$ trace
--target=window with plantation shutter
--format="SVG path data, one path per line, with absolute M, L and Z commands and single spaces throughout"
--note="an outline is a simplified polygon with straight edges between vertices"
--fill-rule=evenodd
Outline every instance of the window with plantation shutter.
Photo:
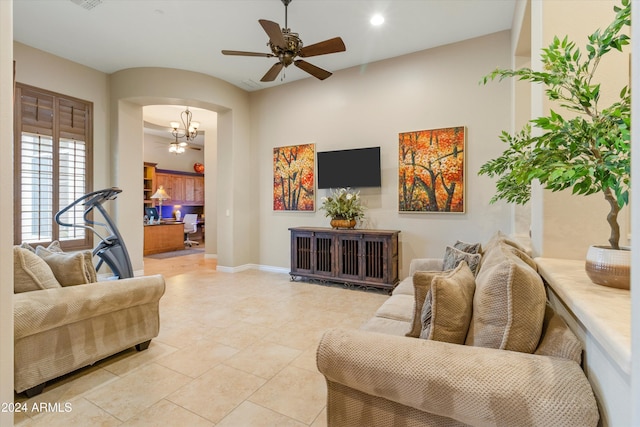
M 92 103 L 16 83 L 15 130 L 15 223 L 14 242 L 46 245 L 57 239 L 65 250 L 92 248 L 92 235 L 83 228 L 59 226 L 54 219 L 56 213 L 84 194 L 92 190 L 92 155 Z M 84 224 L 83 207 L 79 206 L 70 211 L 61 219 L 66 223 Z

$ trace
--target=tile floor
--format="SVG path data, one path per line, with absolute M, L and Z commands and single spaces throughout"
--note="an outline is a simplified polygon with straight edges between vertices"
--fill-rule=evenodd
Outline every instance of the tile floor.
M 303 282 L 291 282 L 288 275 L 253 270 L 234 274 L 217 272 L 215 262 L 198 254 L 160 260 L 145 258 L 145 274 L 162 273 L 166 279 L 166 292 L 161 301 L 161 332 L 146 351 L 127 350 L 91 366 L 49 383 L 42 394 L 31 399 L 16 395 L 16 402 L 26 403 L 28 408 L 44 403 L 48 405 L 49 411 L 15 414 L 15 425 L 23 427 L 42 426 L 196 426 L 242 427 L 247 426 L 326 426 L 326 385 L 315 364 L 315 350 L 323 331 L 330 327 L 358 327 L 371 316 L 387 297 L 384 293 L 360 291 Z

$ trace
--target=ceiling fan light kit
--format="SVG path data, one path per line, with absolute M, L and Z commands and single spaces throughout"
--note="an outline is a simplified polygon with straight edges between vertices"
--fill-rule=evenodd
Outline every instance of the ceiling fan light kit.
M 269 82 L 274 80 L 282 70 L 292 64 L 322 81 L 332 75 L 332 73 L 297 57 L 304 58 L 333 53 L 342 52 L 347 50 L 340 36 L 304 47 L 298 33 L 291 32 L 288 26 L 287 8 L 292 0 L 281 0 L 285 7 L 285 27 L 281 29 L 278 23 L 263 19 L 258 20 L 260 24 L 269 37 L 268 43 L 271 53 L 264 53 L 227 50 L 222 50 L 223 55 L 270 57 L 278 58 L 278 62 L 273 65 L 262 78 L 261 82 Z
M 185 152 L 185 148 L 188 144 L 185 142 L 179 142 L 176 136 L 176 141 L 171 143 L 169 148 L 169 152 L 172 153 L 177 154 L 181 154 Z

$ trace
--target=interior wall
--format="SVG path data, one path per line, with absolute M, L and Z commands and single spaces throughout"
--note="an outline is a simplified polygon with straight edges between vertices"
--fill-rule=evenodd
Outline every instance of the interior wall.
M 519 1 L 517 5 L 513 23 L 512 42 L 513 55 L 512 62 L 512 68 L 517 69 L 525 67 L 531 67 L 531 6 L 529 1 Z M 514 89 L 512 94 L 513 116 L 513 129 L 518 130 L 523 128 L 529 121 L 531 117 L 531 86 L 528 82 L 520 81 L 516 79 L 509 79 Z M 514 220 L 513 233 L 522 241 L 530 242 L 531 224 L 531 204 L 527 203 L 523 205 L 513 205 Z
M 198 150 L 187 148 L 184 153 L 180 154 L 169 153 L 169 145 L 173 140 L 150 134 L 144 133 L 144 161 L 147 162 L 157 163 L 157 168 L 186 172 L 194 172 L 194 163 L 199 163 L 204 164 L 204 149 Z M 215 166 L 211 164 L 210 170 L 215 172 Z
M 112 148 L 113 181 L 115 186 L 119 187 L 122 191 L 119 195 L 114 208 L 114 217 L 119 231 L 125 241 L 135 275 L 142 275 L 144 271 L 143 255 L 144 237 L 141 194 L 143 194 L 143 153 L 142 149 L 143 133 L 143 120 L 142 109 L 136 104 L 124 100 L 120 100 L 113 105 L 112 115 L 115 119 L 112 125 Z
M 9 1 L 0 1 L 0 149 L 4 153 L 0 158 L 0 205 L 4 207 L 13 206 L 13 156 L 7 153 L 13 153 L 13 35 L 12 14 L 13 4 Z M 14 337 L 13 292 L 14 288 L 13 277 L 13 209 L 6 209 L 0 228 L 0 280 L 0 402 L 13 403 L 14 371 L 13 351 Z M 13 426 L 13 411 L 0 411 L 0 426 Z
M 486 241 L 498 228 L 508 233 L 511 228 L 510 208 L 504 203 L 488 204 L 495 189 L 493 179 L 477 175 L 480 166 L 486 161 L 499 155 L 503 148 L 498 138 L 500 131 L 510 129 L 511 105 L 511 85 L 504 83 L 479 84 L 480 79 L 498 66 L 510 67 L 510 35 L 509 31 L 336 72 L 324 82 L 309 78 L 251 94 L 252 115 L 251 130 L 258 157 L 259 229 L 259 264 L 288 270 L 290 261 L 288 228 L 295 226 L 328 226 L 329 219 L 318 209 L 328 190 L 318 190 L 316 196 L 316 212 L 293 212 L 273 211 L 272 189 L 273 175 L 273 147 L 310 143 L 316 143 L 316 151 L 381 146 L 382 188 L 361 188 L 364 203 L 369 207 L 366 212 L 367 228 L 400 230 L 400 267 L 403 276 L 407 274 L 410 260 L 419 257 L 441 257 L 446 247 L 459 239 L 469 241 Z M 452 126 L 467 126 L 466 157 L 466 212 L 462 214 L 430 213 L 398 213 L 398 133 Z M 291 74 L 300 70 L 286 70 Z
M 640 274 L 638 268 L 632 268 L 631 277 L 632 282 L 631 303 L 632 320 L 631 329 L 632 333 L 631 340 L 632 363 L 631 388 L 631 402 L 637 402 L 632 406 L 631 425 L 640 425 L 640 405 L 636 404 L 640 401 L 640 332 L 640 285 Z M 632 81 L 640 81 L 640 37 L 640 26 L 634 25 L 632 29 L 632 38 L 634 42 L 632 46 Z M 632 266 L 640 266 L 640 216 L 636 212 L 631 218 L 632 246 Z M 640 162 L 633 160 L 632 165 L 632 188 L 640 188 Z M 632 123 L 640 123 L 640 97 L 634 96 L 632 100 Z M 632 152 L 640 152 L 640 133 L 633 128 L 632 133 Z M 640 22 L 640 8 L 632 7 L 632 22 Z

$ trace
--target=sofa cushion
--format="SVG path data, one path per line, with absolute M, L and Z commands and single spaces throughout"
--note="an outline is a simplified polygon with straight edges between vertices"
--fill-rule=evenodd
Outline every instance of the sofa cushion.
M 420 338 L 459 344 L 464 344 L 471 317 L 475 284 L 474 275 L 466 263 L 462 261 L 457 268 L 449 274 L 434 277 L 424 303 L 421 317 L 422 327 Z
M 400 320 L 374 316 L 365 323 L 360 329 L 366 331 L 380 333 L 388 335 L 405 336 L 411 326 L 410 322 Z
M 582 344 L 570 329 L 560 315 L 555 312 L 551 306 L 547 303 L 545 312 L 543 330 L 539 343 L 534 354 L 541 355 L 565 358 L 574 361 L 580 365 L 582 360 Z
M 14 245 L 13 251 L 14 253 L 14 293 L 19 293 L 37 290 L 55 288 L 59 288 L 60 284 L 56 279 L 51 269 L 44 260 L 31 251 Z
M 68 286 L 92 283 L 97 282 L 95 269 L 91 261 L 91 251 L 83 251 L 70 253 L 66 253 L 52 248 L 45 248 L 39 245 L 36 249 L 36 254 L 42 258 L 50 267 L 59 283 L 63 286 Z
M 412 313 L 414 306 L 414 297 L 410 295 L 397 294 L 399 295 L 393 295 L 384 302 L 377 310 L 375 316 L 378 317 L 393 319 L 408 322 L 412 322 Z
M 440 275 L 448 273 L 450 271 L 416 271 L 413 276 L 413 284 L 414 290 L 413 303 L 414 301 L 413 310 L 410 322 L 411 326 L 410 330 L 406 334 L 407 337 L 419 338 L 422 328 L 421 316 L 422 310 L 427 293 L 430 289 L 433 278 Z
M 531 353 L 535 351 L 539 341 L 543 324 L 546 301 L 545 289 L 541 278 L 530 266 L 507 250 L 498 245 L 490 256 L 488 253 L 476 278 L 476 287 L 473 304 L 473 313 L 466 341 L 466 345 L 503 349 Z
M 447 246 L 445 252 L 443 263 L 443 270 L 451 270 L 455 268 L 464 260 L 474 275 L 478 274 L 477 273 L 481 258 L 481 254 L 468 253 L 450 246 Z
M 392 291 L 392 295 L 400 295 L 398 294 L 414 296 L 413 278 L 409 276 L 402 280 Z

